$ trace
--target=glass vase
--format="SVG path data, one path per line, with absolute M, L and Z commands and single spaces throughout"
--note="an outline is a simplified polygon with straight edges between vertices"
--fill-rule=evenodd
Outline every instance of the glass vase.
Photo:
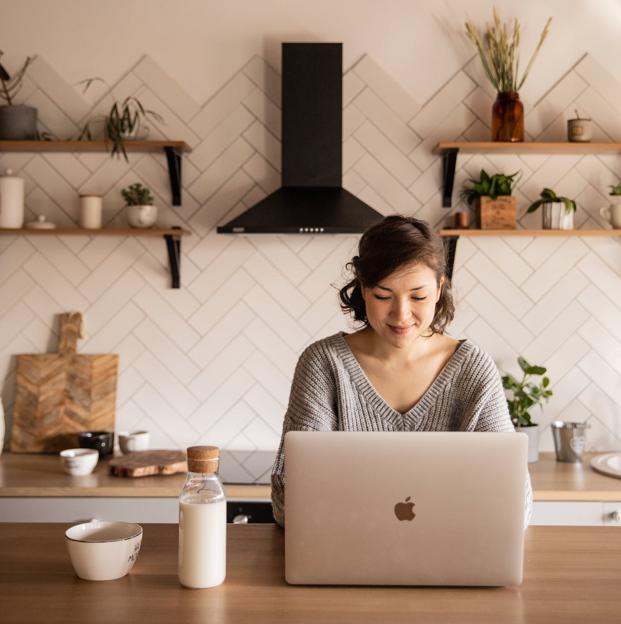
M 492 140 L 496 142 L 520 142 L 524 140 L 524 108 L 517 92 L 499 92 L 492 108 Z

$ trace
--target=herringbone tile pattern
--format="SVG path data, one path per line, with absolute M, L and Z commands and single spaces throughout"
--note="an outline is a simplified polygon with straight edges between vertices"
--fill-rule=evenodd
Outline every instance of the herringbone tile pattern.
M 124 224 L 120 188 L 139 179 L 154 190 L 162 225 L 186 225 L 194 234 L 183 241 L 182 290 L 169 290 L 164 244 L 158 240 L 99 237 L 3 237 L 0 241 L 0 377 L 3 381 L 3 400 L 9 414 L 14 395 L 14 353 L 41 352 L 54 347 L 53 314 L 72 309 L 83 311 L 89 336 L 80 351 L 120 353 L 117 429 L 148 428 L 157 447 L 180 447 L 204 441 L 239 450 L 239 472 L 257 478 L 270 469 L 246 451 L 276 448 L 295 364 L 300 351 L 312 341 L 341 329 L 352 330 L 338 308 L 335 288 L 346 278 L 341 269 L 356 249 L 356 236 L 284 236 L 232 237 L 216 235 L 215 228 L 278 187 L 280 180 L 280 76 L 256 55 L 203 105 L 194 101 L 152 59 L 145 57 L 113 87 L 117 98 L 135 94 L 165 117 L 166 124 L 152 127 L 150 136 L 183 139 L 194 149 L 185 159 L 183 207 L 171 208 L 164 157 L 150 154 L 131 155 L 130 167 L 103 154 L 4 154 L 0 162 L 26 179 L 28 217 L 41 213 L 62 226 L 76 223 L 78 192 L 103 193 L 106 224 Z M 537 420 L 543 425 L 542 449 L 553 448 L 548 425 L 555 418 L 588 420 L 591 449 L 621 448 L 621 246 L 616 239 L 584 238 L 462 239 L 459 244 L 454 282 L 458 311 L 449 333 L 470 338 L 489 351 L 502 369 L 515 372 L 518 353 L 548 367 L 556 395 Z M 448 214 L 441 206 L 441 164 L 432 147 L 441 139 L 487 139 L 492 94 L 474 58 L 425 103 L 406 91 L 366 55 L 344 74 L 344 186 L 385 214 L 400 212 L 417 216 L 440 228 Z M 538 217 L 523 214 L 544 185 L 578 199 L 577 228 L 605 227 L 597 209 L 606 203 L 607 185 L 617 181 L 618 156 L 510 156 L 472 155 L 459 157 L 456 187 L 482 167 L 492 171 L 523 171 L 518 193 L 521 227 L 538 226 Z M 569 73 L 558 78 L 539 102 L 526 102 L 529 139 L 565 140 L 565 121 L 577 109 L 595 119 L 595 139 L 621 141 L 621 84 L 586 54 Z M 74 135 L 92 112 L 105 113 L 108 103 L 100 90 L 82 94 L 39 58 L 34 64 L 23 98 L 38 107 L 45 129 L 63 137 Z

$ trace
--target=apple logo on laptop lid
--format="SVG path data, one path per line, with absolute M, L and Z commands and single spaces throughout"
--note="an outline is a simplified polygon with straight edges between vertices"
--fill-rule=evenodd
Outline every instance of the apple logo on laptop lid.
M 404 502 L 400 502 L 396 504 L 394 508 L 394 512 L 398 520 L 403 521 L 412 521 L 416 515 L 413 510 L 415 503 L 411 502 L 411 496 L 408 496 Z

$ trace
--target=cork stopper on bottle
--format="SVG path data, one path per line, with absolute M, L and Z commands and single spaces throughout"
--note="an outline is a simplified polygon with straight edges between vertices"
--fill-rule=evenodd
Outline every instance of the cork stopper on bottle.
M 220 448 L 213 446 L 194 446 L 187 448 L 187 457 L 188 469 L 190 472 L 205 473 L 214 473 L 218 471 Z

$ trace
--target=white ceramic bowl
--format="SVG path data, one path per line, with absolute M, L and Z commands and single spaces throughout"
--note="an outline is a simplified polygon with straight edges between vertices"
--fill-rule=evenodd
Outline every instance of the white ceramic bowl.
M 97 581 L 118 579 L 126 575 L 131 569 L 137 559 L 141 544 L 143 531 L 141 526 L 133 523 L 93 520 L 69 528 L 65 533 L 65 539 L 71 561 L 77 576 L 83 579 Z
M 59 455 L 61 463 L 65 472 L 74 476 L 81 476 L 90 474 L 97 464 L 99 456 L 97 449 L 77 448 L 62 450 Z
M 119 447 L 122 453 L 126 454 L 131 452 L 147 450 L 149 446 L 150 435 L 148 431 L 141 430 L 143 431 L 123 432 L 118 432 Z

